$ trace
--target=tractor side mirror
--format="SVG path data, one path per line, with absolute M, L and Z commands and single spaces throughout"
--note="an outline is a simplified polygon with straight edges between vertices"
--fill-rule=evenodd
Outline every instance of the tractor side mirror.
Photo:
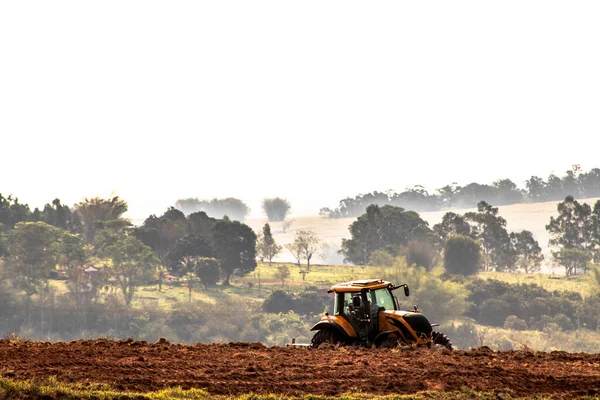
M 408 298 L 409 294 L 409 290 L 408 286 L 404 286 L 404 290 L 405 296 L 407 296 Z
M 356 296 L 352 298 L 352 303 L 353 307 L 357 307 L 356 308 L 360 307 L 361 303 L 361 301 L 360 297 Z

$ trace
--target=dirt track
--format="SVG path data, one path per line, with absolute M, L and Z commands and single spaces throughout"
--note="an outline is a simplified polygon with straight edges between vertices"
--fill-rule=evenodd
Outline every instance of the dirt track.
M 106 340 L 82 341 L 67 343 L 24 342 L 0 340 L 0 374 L 15 379 L 57 377 L 60 381 L 86 383 L 107 383 L 117 390 L 150 391 L 174 386 L 204 388 L 213 393 L 224 394 L 260 393 L 337 395 L 355 389 L 374 394 L 409 394 L 427 390 L 454 391 L 466 388 L 478 391 L 506 391 L 518 396 L 541 394 L 568 396 L 600 393 L 600 354 L 571 354 L 560 352 L 547 353 L 474 351 L 405 350 L 333 349 L 267 348 L 259 344 L 236 343 L 221 345 L 176 345 L 165 342 L 151 343 L 128 341 L 115 342 Z

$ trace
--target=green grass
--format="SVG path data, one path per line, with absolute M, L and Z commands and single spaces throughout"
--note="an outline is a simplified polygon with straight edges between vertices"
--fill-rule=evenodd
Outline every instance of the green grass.
M 519 273 L 497 272 L 481 272 L 477 276 L 484 279 L 494 279 L 514 284 L 536 284 L 549 291 L 570 291 L 577 292 L 585 296 L 591 294 L 594 289 L 590 282 L 590 277 L 587 275 L 579 275 L 571 277 L 567 277 L 563 275 L 544 274 L 538 273 L 531 274 Z
M 174 388 L 153 392 L 140 393 L 115 391 L 109 385 L 98 385 L 66 384 L 54 379 L 43 381 L 19 381 L 0 377 L 0 399 L 22 400 L 26 399 L 37 400 L 70 400 L 74 399 L 115 400 L 202 400 L 206 399 L 225 400 L 330 400 L 336 399 L 349 400 L 401 400 L 416 399 L 420 400 L 431 399 L 476 399 L 489 400 L 503 399 L 507 400 L 515 398 L 507 392 L 476 392 L 465 389 L 459 392 L 443 392 L 429 391 L 407 395 L 395 395 L 377 396 L 360 392 L 350 392 L 336 397 L 315 395 L 296 396 L 246 394 L 230 396 L 224 396 L 211 394 L 201 389 L 194 389 L 184 390 L 180 388 Z M 543 396 L 536 396 L 530 398 L 541 399 L 548 398 Z

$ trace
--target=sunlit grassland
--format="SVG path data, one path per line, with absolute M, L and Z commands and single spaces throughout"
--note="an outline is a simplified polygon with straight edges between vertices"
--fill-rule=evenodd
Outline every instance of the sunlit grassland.
M 215 395 L 201 389 L 190 389 L 172 388 L 154 392 L 141 393 L 137 392 L 115 391 L 109 385 L 79 384 L 70 384 L 62 383 L 55 379 L 37 382 L 31 381 L 19 381 L 6 378 L 0 378 L 0 399 L 22 400 L 70 400 L 74 399 L 115 400 L 206 400 L 210 399 L 221 400 L 331 400 L 335 399 L 348 400 L 365 400 L 369 399 L 378 400 L 435 399 L 513 399 L 508 391 L 500 393 L 490 392 L 476 392 L 465 389 L 457 392 L 448 392 L 426 391 L 414 394 L 378 396 L 361 392 L 350 392 L 335 397 L 331 396 L 311 395 L 297 396 L 244 394 L 240 395 Z M 532 398 L 541 399 L 545 397 L 536 396 Z
M 561 275 L 534 273 L 527 274 L 523 273 L 495 272 L 482 272 L 477 275 L 484 279 L 493 279 L 513 284 L 536 284 L 548 291 L 568 291 L 577 292 L 584 296 L 591 294 L 595 290 L 590 281 L 590 276 L 585 274 L 568 277 Z

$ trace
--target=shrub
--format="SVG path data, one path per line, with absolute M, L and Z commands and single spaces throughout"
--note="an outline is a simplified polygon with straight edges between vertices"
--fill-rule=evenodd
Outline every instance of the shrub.
M 499 299 L 491 298 L 486 300 L 480 305 L 479 310 L 479 316 L 478 320 L 482 323 L 487 325 L 498 326 L 502 326 L 509 315 L 510 311 L 510 306 L 506 301 Z
M 395 257 L 384 249 L 377 249 L 371 253 L 369 259 L 368 264 L 372 266 L 385 266 L 385 267 L 393 265 L 395 261 Z
M 411 296 L 407 298 L 402 294 L 397 294 L 401 308 L 410 309 L 416 304 L 428 319 L 437 323 L 456 318 L 462 316 L 467 306 L 466 300 L 468 293 L 463 285 L 442 278 L 443 269 L 439 268 L 428 271 L 423 267 L 407 266 L 403 258 L 398 258 L 393 268 L 383 268 L 380 274 L 383 278 L 396 284 L 406 283 L 410 287 Z
M 475 274 L 480 268 L 481 260 L 480 246 L 476 241 L 469 237 L 460 235 L 456 235 L 448 238 L 445 243 L 444 254 L 444 266 L 447 272 L 454 274 L 467 275 Z
M 282 290 L 276 290 L 270 294 L 268 298 L 264 300 L 263 307 L 263 311 L 270 313 L 275 313 L 288 312 L 293 309 L 294 305 L 294 299 L 292 295 Z
M 505 329 L 518 330 L 520 331 L 529 329 L 528 328 L 527 323 L 523 320 L 513 315 L 507 317 L 504 323 L 504 327 Z
M 424 267 L 428 270 L 432 269 L 435 263 L 438 253 L 432 243 L 421 240 L 422 241 L 410 241 L 404 249 L 401 250 L 406 259 L 407 265 L 415 265 Z

